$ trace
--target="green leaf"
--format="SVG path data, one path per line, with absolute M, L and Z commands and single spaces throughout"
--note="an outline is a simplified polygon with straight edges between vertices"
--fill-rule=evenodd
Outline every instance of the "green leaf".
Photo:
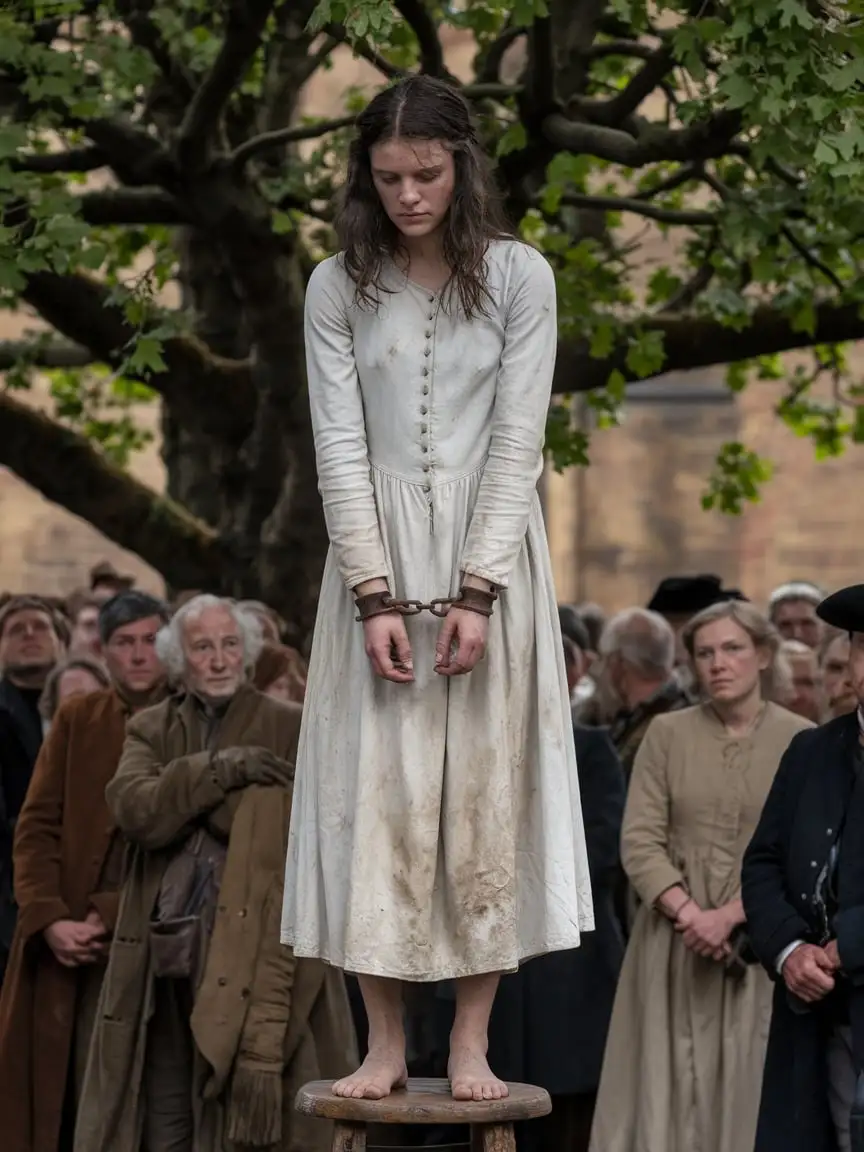
M 140 374 L 146 377 L 153 373 L 160 373 L 167 370 L 167 366 L 162 356 L 162 342 L 152 336 L 142 335 L 137 338 L 133 350 L 126 361 L 124 370 L 128 373 Z
M 638 377 L 642 379 L 658 374 L 662 368 L 664 360 L 664 341 L 662 332 L 655 330 L 648 330 L 637 334 L 630 342 L 626 357 L 627 367 Z
M 834 148 L 829 145 L 825 139 L 820 139 L 816 146 L 814 154 L 815 162 L 829 166 L 836 164 L 839 158 L 837 153 Z
M 272 222 L 273 231 L 278 235 L 283 235 L 290 234 L 296 231 L 296 227 L 294 221 L 289 213 L 281 211 L 277 211 L 273 213 Z
M 525 148 L 527 144 L 527 132 L 525 126 L 520 120 L 510 125 L 500 138 L 497 145 L 496 154 L 498 158 L 502 157 Z
M 739 393 L 743 391 L 747 385 L 749 380 L 749 361 L 738 361 L 726 365 L 726 383 L 730 390 L 735 393 Z

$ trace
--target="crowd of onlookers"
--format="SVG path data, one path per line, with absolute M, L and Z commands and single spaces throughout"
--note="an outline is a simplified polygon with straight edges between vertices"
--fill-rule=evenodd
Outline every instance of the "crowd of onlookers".
M 293 1090 L 303 1081 L 348 1071 L 365 1039 L 362 1008 L 353 983 L 316 961 L 298 961 L 278 945 L 278 907 L 306 669 L 302 654 L 282 643 L 283 621 L 263 603 L 187 593 L 165 604 L 104 563 L 91 572 L 90 586 L 61 602 L 31 595 L 0 597 L 0 977 L 9 962 L 0 1003 L 0 1109 L 7 1152 L 219 1152 L 225 1145 L 301 1150 L 329 1147 L 326 1127 L 292 1113 Z M 553 1114 L 518 1133 L 520 1152 L 563 1149 L 614 1152 L 692 1146 L 718 1152 L 750 1152 L 759 1092 L 771 986 L 749 954 L 739 887 L 740 862 L 783 751 L 795 732 L 858 707 L 848 671 L 849 637 L 824 626 L 815 612 L 823 591 L 803 581 L 775 589 L 763 611 L 713 575 L 669 577 L 640 605 L 608 616 L 595 603 L 559 607 L 597 927 L 578 951 L 540 957 L 502 980 L 490 1027 L 490 1063 L 503 1078 L 539 1083 L 553 1094 Z M 408 1000 L 410 1067 L 415 1074 L 443 1075 L 453 1003 L 449 987 L 419 986 Z M 418 1130 L 399 1139 L 441 1143 L 455 1133 Z

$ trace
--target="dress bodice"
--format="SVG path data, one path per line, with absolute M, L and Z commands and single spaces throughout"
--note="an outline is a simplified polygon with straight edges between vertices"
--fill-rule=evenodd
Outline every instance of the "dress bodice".
M 379 470 L 425 493 L 432 522 L 436 490 L 482 470 L 466 542 L 463 568 L 503 586 L 524 538 L 542 464 L 542 450 L 557 340 L 555 284 L 551 268 L 539 253 L 518 241 L 495 241 L 486 251 L 488 300 L 484 313 L 468 320 L 455 301 L 407 280 L 392 262 L 385 265 L 377 308 L 357 301 L 355 287 L 339 255 L 321 263 L 310 278 L 306 308 L 307 369 L 319 478 L 331 540 L 348 586 L 387 574 L 371 470 Z

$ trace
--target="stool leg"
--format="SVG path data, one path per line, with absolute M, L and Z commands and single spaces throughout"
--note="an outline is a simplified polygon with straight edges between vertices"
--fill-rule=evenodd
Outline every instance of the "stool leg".
M 367 1143 L 366 1138 L 366 1125 L 340 1121 L 335 1121 L 332 1146 L 332 1152 L 366 1152 Z
M 475 1124 L 471 1128 L 471 1152 L 516 1152 L 515 1132 L 512 1123 L 490 1124 Z

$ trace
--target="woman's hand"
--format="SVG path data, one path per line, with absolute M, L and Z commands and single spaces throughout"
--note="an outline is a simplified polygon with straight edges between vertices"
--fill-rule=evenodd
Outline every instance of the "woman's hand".
M 365 646 L 365 651 L 375 674 L 383 679 L 400 684 L 412 683 L 414 681 L 412 652 L 404 620 L 398 613 L 391 612 L 369 618 L 363 623 Z
M 682 932 L 684 944 L 697 955 L 707 959 L 721 960 L 730 954 L 728 939 L 735 925 L 728 909 L 703 910 L 692 900 L 681 912 L 675 923 L 676 931 Z
M 441 675 L 448 676 L 462 675 L 471 671 L 484 655 L 488 634 L 488 617 L 478 613 L 453 606 L 449 610 L 440 630 L 436 648 L 435 671 Z

